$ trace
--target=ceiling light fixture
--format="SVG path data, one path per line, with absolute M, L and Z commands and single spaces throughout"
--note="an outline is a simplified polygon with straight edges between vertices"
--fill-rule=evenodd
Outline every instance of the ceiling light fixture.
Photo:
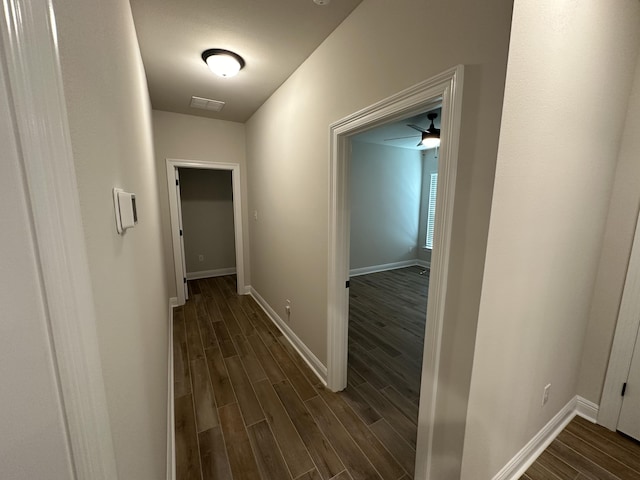
M 222 49 L 208 49 L 202 53 L 202 58 L 212 72 L 219 76 L 227 78 L 235 76 L 245 65 L 244 59 L 236 53 Z
M 427 130 L 423 130 L 421 140 L 418 146 L 424 146 L 428 149 L 438 147 L 440 146 L 440 129 L 435 128 L 433 120 L 437 117 L 437 113 L 428 113 L 427 118 L 431 120 L 431 124 Z

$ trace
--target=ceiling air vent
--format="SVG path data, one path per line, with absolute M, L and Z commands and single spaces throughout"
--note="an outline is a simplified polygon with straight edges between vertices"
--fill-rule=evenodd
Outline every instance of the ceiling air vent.
M 195 108 L 207 110 L 214 111 L 218 112 L 222 110 L 225 105 L 225 102 L 210 99 L 194 96 L 192 96 L 190 106 L 193 108 Z

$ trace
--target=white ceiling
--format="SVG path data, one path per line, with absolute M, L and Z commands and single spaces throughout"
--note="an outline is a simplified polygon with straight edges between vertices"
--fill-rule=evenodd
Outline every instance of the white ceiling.
M 259 107 L 354 9 L 363 0 L 334 0 L 325 6 L 319 6 L 310 0 L 130 0 L 153 108 L 163 110 L 239 122 L 245 122 Z M 210 72 L 201 58 L 201 53 L 208 48 L 220 48 L 233 51 L 245 58 L 246 66 L 235 78 L 220 78 Z M 215 112 L 191 108 L 189 104 L 193 95 L 227 102 L 222 112 Z
M 430 125 L 430 120 L 426 117 L 429 112 L 437 113 L 438 117 L 434 121 L 435 128 L 440 128 L 441 107 L 437 108 L 432 108 L 425 112 L 409 118 L 386 125 L 374 128 L 354 136 L 351 140 L 367 143 L 377 144 L 394 147 L 405 148 L 416 150 L 427 150 L 424 146 L 417 145 L 421 138 L 421 133 L 407 126 L 407 124 L 414 124 L 425 128 Z

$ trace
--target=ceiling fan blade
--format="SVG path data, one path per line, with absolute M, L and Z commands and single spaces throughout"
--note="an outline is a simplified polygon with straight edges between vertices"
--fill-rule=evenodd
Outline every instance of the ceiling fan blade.
M 410 138 L 416 138 L 419 136 L 415 135 L 410 135 L 412 136 L 407 136 L 399 137 L 384 139 L 384 141 L 389 141 L 405 139 Z
M 417 125 L 413 124 L 408 124 L 406 125 L 418 131 L 422 132 L 426 132 L 429 131 Z

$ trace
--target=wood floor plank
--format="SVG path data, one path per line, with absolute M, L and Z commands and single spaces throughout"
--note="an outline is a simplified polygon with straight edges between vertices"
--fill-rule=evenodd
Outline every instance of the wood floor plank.
M 350 407 L 342 397 L 326 390 L 323 387 L 320 392 L 321 397 L 333 413 L 346 429 L 354 441 L 373 465 L 381 477 L 386 480 L 395 480 L 405 473 L 401 466 L 360 418 L 356 414 Z
M 555 475 L 561 480 L 574 480 L 578 474 L 577 470 L 572 467 L 550 453 L 545 451 L 537 458 L 537 463 L 539 463 L 549 471 Z
M 277 383 L 286 380 L 286 378 L 283 372 L 265 345 L 260 337 L 256 335 L 248 336 L 247 339 L 253 349 L 256 356 L 267 376 L 272 383 Z
M 389 451 L 412 479 L 414 475 L 416 452 L 404 439 L 402 439 L 397 433 L 384 419 L 380 419 L 369 427 L 380 441 Z
M 198 296 L 197 305 L 198 314 L 197 315 L 197 321 L 204 350 L 205 349 L 212 348 L 218 345 L 216 336 L 207 310 L 205 304 L 205 300 L 203 296 Z
M 287 378 L 302 400 L 306 400 L 315 396 L 318 394 L 316 390 L 307 380 L 305 376 L 295 364 L 280 343 L 276 343 L 269 347 L 269 351 L 285 374 Z
M 187 342 L 188 355 L 189 361 L 192 361 L 204 357 L 204 351 L 201 340 L 199 329 L 197 322 L 197 315 L 194 303 L 188 303 L 184 305 L 185 319 L 185 323 Z
M 234 338 L 234 342 L 239 355 L 244 367 L 251 382 L 255 383 L 268 378 L 261 364 L 257 358 L 254 351 L 245 336 L 239 335 Z
M 175 399 L 175 438 L 176 460 L 176 474 L 178 479 L 183 480 L 201 480 L 201 469 L 198 446 L 198 440 L 195 425 L 192 396 L 186 395 Z
M 249 436 L 263 480 L 284 480 L 292 478 L 285 464 L 284 460 L 271 431 L 266 421 L 263 420 L 250 426 L 247 428 Z
M 296 480 L 322 480 L 322 478 L 316 469 L 314 467 L 314 469 L 299 476 L 294 479 Z
M 191 385 L 185 326 L 183 308 L 178 306 L 174 311 L 173 330 L 174 388 L 174 398 L 180 397 L 185 395 L 191 393 Z
M 225 362 L 229 375 L 244 421 L 247 426 L 251 425 L 265 418 L 259 402 L 255 394 L 250 381 L 246 374 L 239 356 L 225 358 Z
M 228 459 L 224 440 L 220 425 L 203 432 L 199 433 L 198 438 L 200 449 L 200 456 L 202 467 L 202 472 L 203 480 L 233 480 Z
M 380 391 L 384 397 L 408 418 L 413 423 L 417 425 L 418 415 L 418 407 L 399 392 L 394 387 L 390 385 L 381 390 Z
M 632 442 L 621 435 L 613 432 L 609 432 L 601 428 L 598 429 L 588 428 L 582 423 L 576 420 L 567 425 L 566 430 L 571 433 L 580 438 L 588 438 L 590 443 L 607 454 L 636 471 L 640 473 L 640 449 L 637 444 Z M 605 432 L 612 434 L 608 436 Z
M 283 336 L 278 339 L 280 344 L 288 354 L 296 366 L 303 374 L 308 382 L 315 388 L 322 386 L 323 384 L 319 377 L 315 374 L 311 368 L 303 359 L 290 342 Z
M 218 409 L 222 430 L 226 443 L 230 466 L 234 480 L 255 480 L 260 478 L 258 466 L 252 450 L 250 442 L 238 405 L 234 403 Z
M 225 358 L 237 355 L 237 352 L 231 336 L 228 330 L 225 322 L 215 322 L 212 324 L 216 334 L 221 351 L 224 358 Z
M 324 435 L 332 439 L 332 442 L 338 454 L 352 476 L 356 480 L 364 480 L 381 479 L 380 475 L 376 471 L 372 464 L 358 447 L 345 428 L 335 416 L 321 397 L 318 396 L 306 401 L 305 404 L 314 418 Z
M 270 382 L 266 380 L 254 384 L 255 391 L 275 438 L 282 452 L 286 463 L 293 477 L 295 478 L 314 468 L 314 464 L 306 448 Z
M 588 478 L 592 480 L 621 480 L 593 462 L 572 449 L 563 443 L 556 439 L 549 446 L 547 450 L 554 455 L 573 467 Z
M 369 402 L 371 406 L 377 410 L 380 414 L 399 434 L 407 442 L 414 448 L 416 448 L 417 434 L 417 427 L 408 419 L 373 387 L 367 383 L 365 383 L 357 387 L 357 391 Z
M 621 479 L 636 479 L 640 478 L 640 473 L 619 462 L 619 461 L 592 445 L 588 442 L 574 435 L 565 429 L 558 435 L 557 439 L 583 456 L 587 458 Z
M 206 357 L 210 375 L 214 395 L 217 407 L 221 407 L 236 402 L 236 399 L 221 351 L 219 347 L 206 350 Z
M 339 394 L 359 416 L 368 426 L 382 418 L 380 414 L 358 393 L 356 389 L 352 387 L 350 387 L 339 393 Z
M 554 474 L 538 463 L 533 463 L 527 470 L 525 473 L 531 480 L 559 480 L 559 478 Z
M 344 465 L 337 455 L 331 444 L 325 437 L 313 419 L 313 417 L 299 398 L 289 383 L 287 381 L 278 383 L 273 386 L 277 394 L 284 406 L 297 431 L 305 445 L 323 479 L 328 480 L 344 470 Z
M 346 471 L 342 472 L 331 480 L 353 480 L 353 477 L 345 470 Z
M 195 407 L 197 431 L 202 432 L 219 425 L 212 388 L 209 376 L 206 359 L 202 358 L 190 362 L 193 393 Z

